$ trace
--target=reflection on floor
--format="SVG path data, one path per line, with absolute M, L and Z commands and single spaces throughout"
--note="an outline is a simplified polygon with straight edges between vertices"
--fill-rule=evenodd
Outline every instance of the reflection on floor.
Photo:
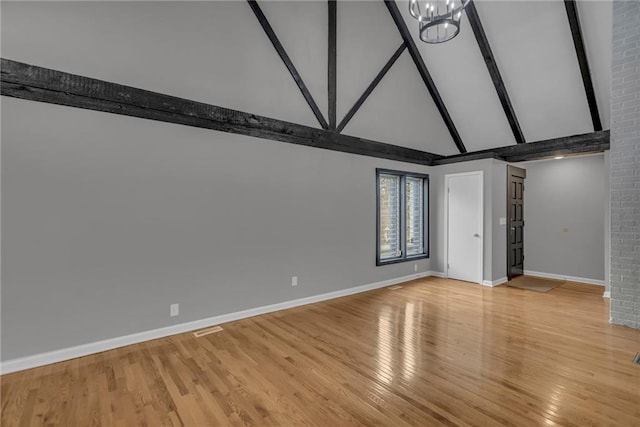
M 602 287 L 567 282 L 550 293 L 526 292 L 506 286 L 491 288 L 446 279 L 428 278 L 407 283 L 397 290 L 383 289 L 225 324 L 223 331 L 198 338 L 188 333 L 9 375 L 2 377 L 2 425 L 110 425 L 151 425 L 222 426 L 229 425 L 282 426 L 299 425 L 336 426 L 359 425 L 416 426 L 473 424 L 478 425 L 640 425 L 640 368 L 631 362 L 640 348 L 640 331 L 608 324 L 608 300 L 602 298 Z

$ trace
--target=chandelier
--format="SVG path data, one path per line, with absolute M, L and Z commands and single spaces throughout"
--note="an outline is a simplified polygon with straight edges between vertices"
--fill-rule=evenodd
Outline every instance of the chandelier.
M 418 0 L 409 0 L 409 10 L 412 17 L 418 20 L 419 24 L 419 35 L 421 40 L 427 43 L 439 43 L 447 41 L 453 38 L 459 33 L 460 27 L 459 27 L 461 15 L 463 10 L 471 0 L 428 0 L 419 2 Z

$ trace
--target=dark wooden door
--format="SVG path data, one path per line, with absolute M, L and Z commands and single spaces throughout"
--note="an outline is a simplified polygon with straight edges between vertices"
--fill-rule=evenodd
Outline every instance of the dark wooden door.
M 509 281 L 515 277 L 523 274 L 524 268 L 524 181 L 526 177 L 526 170 L 512 166 L 507 166 L 507 224 L 508 228 L 507 233 L 507 273 Z

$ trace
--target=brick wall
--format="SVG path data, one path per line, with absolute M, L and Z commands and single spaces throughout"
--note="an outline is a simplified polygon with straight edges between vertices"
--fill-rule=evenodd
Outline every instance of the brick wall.
M 640 328 L 640 2 L 615 0 L 613 4 L 613 18 L 611 108 L 611 150 L 610 154 L 611 168 L 611 277 L 611 323 Z

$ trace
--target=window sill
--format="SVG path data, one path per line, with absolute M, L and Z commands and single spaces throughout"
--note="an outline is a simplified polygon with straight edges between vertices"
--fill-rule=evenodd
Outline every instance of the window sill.
M 376 266 L 382 266 L 390 264 L 394 264 L 413 261 L 421 259 L 428 259 L 430 255 L 426 254 L 420 254 L 416 255 L 413 255 L 401 258 L 386 259 L 382 260 L 378 259 L 376 261 Z

